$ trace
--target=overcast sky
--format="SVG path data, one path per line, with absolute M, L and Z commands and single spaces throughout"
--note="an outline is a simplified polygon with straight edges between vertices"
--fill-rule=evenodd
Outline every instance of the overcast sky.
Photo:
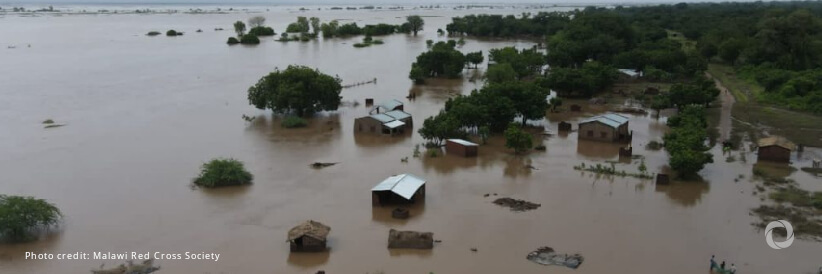
M 0 0 L 0 4 L 8 4 L 12 3 L 23 4 L 45 4 L 52 3 L 56 4 L 75 3 L 89 3 L 146 4 L 174 3 L 187 4 L 255 4 L 278 5 L 312 5 L 333 4 L 338 5 L 349 4 L 353 5 L 366 4 L 403 4 L 410 5 L 433 4 L 468 4 L 472 3 L 523 4 L 589 4 L 593 3 L 612 4 L 643 3 L 641 4 L 658 3 L 701 2 L 721 2 L 719 1 L 648 0 L 582 0 L 580 1 L 568 0 L 468 0 L 387 0 L 278 0 Z M 743 0 L 735 2 L 749 2 Z

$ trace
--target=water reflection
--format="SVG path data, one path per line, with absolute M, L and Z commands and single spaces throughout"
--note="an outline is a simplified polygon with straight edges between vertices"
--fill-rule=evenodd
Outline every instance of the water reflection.
M 400 143 L 406 140 L 412 136 L 414 131 L 412 127 L 408 126 L 402 133 L 398 133 L 393 135 L 382 134 L 362 133 L 353 133 L 354 137 L 355 144 L 360 147 L 380 147 L 388 145 Z
M 408 256 L 412 256 L 422 258 L 426 258 L 430 257 L 433 253 L 433 249 L 389 249 L 389 255 L 392 257 Z
M 312 268 L 326 264 L 330 257 L 331 249 L 329 246 L 329 250 L 324 252 L 290 252 L 287 259 L 287 263 L 290 265 L 295 266 L 302 268 Z
M 688 207 L 694 206 L 701 200 L 702 196 L 710 191 L 710 183 L 699 177 L 692 181 L 673 181 L 668 185 L 656 185 L 655 192 L 659 192 L 664 193 L 669 199 L 677 204 Z
M 784 163 L 768 162 L 764 161 L 755 163 L 752 167 L 752 174 L 763 173 L 770 177 L 785 178 L 791 176 L 797 169 L 793 167 L 788 163 Z
M 510 155 L 503 158 L 503 160 L 505 163 L 505 167 L 503 171 L 506 177 L 516 178 L 522 176 L 530 176 L 533 170 L 537 168 L 533 166 L 531 158 L 524 156 L 514 155 Z
M 477 157 L 466 157 L 446 153 L 438 157 L 430 157 L 427 155 L 423 155 L 422 164 L 423 167 L 426 172 L 432 169 L 436 172 L 446 174 L 451 173 L 458 169 L 468 169 L 482 165 L 485 166 L 492 163 L 487 155 L 492 152 L 484 151 L 482 146 L 480 146 Z
M 340 114 L 336 113 L 321 113 L 307 119 L 307 126 L 299 128 L 284 128 L 281 124 L 285 116 L 277 115 L 268 115 L 264 114 L 256 116 L 248 125 L 247 131 L 257 132 L 264 136 L 271 142 L 290 142 L 295 141 L 305 143 L 325 143 L 339 138 L 341 134 Z
M 613 159 L 618 156 L 619 150 L 622 147 L 627 146 L 624 144 L 612 143 L 592 141 L 588 140 L 578 140 L 577 145 L 577 154 L 585 157 L 591 159 Z
M 372 206 L 372 220 L 389 225 L 395 226 L 402 225 L 406 224 L 409 220 L 421 218 L 425 211 L 425 200 L 421 200 L 413 204 L 399 205 Z M 397 208 L 408 209 L 410 217 L 406 219 L 397 219 L 392 217 L 392 211 Z

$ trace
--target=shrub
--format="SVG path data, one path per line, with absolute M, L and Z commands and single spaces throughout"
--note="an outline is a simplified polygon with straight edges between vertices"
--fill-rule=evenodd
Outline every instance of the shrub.
M 262 36 L 272 36 L 276 34 L 272 27 L 257 26 L 259 27 L 254 27 L 249 30 L 248 33 L 249 35 Z
M 205 187 L 216 187 L 240 185 L 250 184 L 254 176 L 246 170 L 242 162 L 235 159 L 230 159 L 217 158 L 219 159 L 214 159 L 202 165 L 200 175 L 194 180 L 194 184 Z
M 177 36 L 183 34 L 181 33 L 176 32 L 178 31 L 173 30 L 168 30 L 166 33 L 167 36 Z
M 384 44 L 383 40 L 374 40 L 370 43 L 373 44 L 379 45 Z
M 307 126 L 307 122 L 306 120 L 299 117 L 293 116 L 288 116 L 290 117 L 286 117 L 281 123 L 281 126 L 285 128 L 298 128 Z
M 232 45 L 240 43 L 240 42 L 237 38 L 233 37 L 229 37 L 227 43 L 227 44 Z
M 243 35 L 240 40 L 240 43 L 245 44 L 259 44 L 260 42 L 259 38 L 257 36 L 250 34 L 246 34 L 248 35 Z
M 148 36 L 156 36 L 162 34 L 159 32 L 155 31 L 151 31 L 146 34 Z
M 30 234 L 34 230 L 45 227 L 57 225 L 62 215 L 59 209 L 55 206 L 41 199 L 36 199 L 32 197 L 27 197 L 0 195 L 0 238 L 14 242 L 19 242 L 32 240 L 36 239 Z
M 370 46 L 370 44 L 364 43 L 356 43 L 352 45 L 356 48 L 361 48 Z
M 513 123 L 511 123 L 504 133 L 506 141 L 505 147 L 509 148 L 514 149 L 517 154 L 525 152 L 533 146 L 532 140 L 532 136 L 528 133 L 522 130 L 520 127 Z

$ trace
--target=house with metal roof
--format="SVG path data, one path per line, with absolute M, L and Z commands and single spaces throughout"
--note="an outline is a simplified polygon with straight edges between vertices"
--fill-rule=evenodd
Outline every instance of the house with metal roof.
M 478 144 L 474 143 L 461 139 L 447 139 L 445 149 L 446 149 L 446 153 L 450 154 L 457 155 L 464 157 L 476 157 L 478 153 Z
M 785 138 L 780 136 L 771 136 L 769 137 L 763 138 L 758 141 L 758 160 L 762 161 L 781 162 L 785 163 L 790 162 L 791 152 L 796 149 L 796 145 Z
M 406 204 L 424 200 L 425 192 L 425 180 L 410 174 L 399 174 L 401 175 L 390 176 L 372 188 L 372 206 L 396 204 Z
M 609 113 L 602 115 L 596 116 L 582 120 L 578 124 L 578 139 L 613 142 L 630 142 L 632 134 L 629 130 L 629 118 L 615 113 Z
M 354 128 L 355 132 L 382 134 L 389 134 L 404 133 L 406 128 L 410 128 L 413 124 L 412 115 L 401 110 L 393 110 L 383 113 L 377 113 L 355 119 Z
M 388 112 L 398 110 L 402 111 L 404 110 L 404 106 L 403 102 L 400 101 L 395 99 L 391 99 L 391 100 L 384 101 L 377 104 L 369 111 L 369 114 L 380 113 Z

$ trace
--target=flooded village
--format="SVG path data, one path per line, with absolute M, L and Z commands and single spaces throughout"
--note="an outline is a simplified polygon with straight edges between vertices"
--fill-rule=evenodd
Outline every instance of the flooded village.
M 756 102 L 750 83 L 731 81 L 738 73 L 719 61 L 706 63 L 698 78 L 702 89 L 716 88 L 719 93 L 703 104 L 705 114 L 690 121 L 683 106 L 654 100 L 673 93 L 678 80 L 659 80 L 636 68 L 618 68 L 610 86 L 586 97 L 551 86 L 535 98 L 512 100 L 512 118 L 484 129 L 478 124 L 450 126 L 448 114 L 463 118 L 475 114 L 496 115 L 506 110 L 490 107 L 501 98 L 489 97 L 497 80 L 501 90 L 513 90 L 558 70 L 539 63 L 529 76 L 508 76 L 490 69 L 508 64 L 490 58 L 490 51 L 513 47 L 517 55 L 532 50 L 549 58 L 546 39 L 526 36 L 495 37 L 461 34 L 448 25 L 475 14 L 533 16 L 539 12 L 571 12 L 585 7 L 544 5 L 318 6 L 236 6 L 214 5 L 193 7 L 171 5 L 53 6 L 58 12 L 21 12 L 1 5 L 0 16 L 0 129 L 0 197 L 35 197 L 59 209 L 58 219 L 43 220 L 44 229 L 33 229 L 34 239 L 0 243 L 0 273 L 447 273 L 706 273 L 729 273 L 717 264 L 733 264 L 738 273 L 817 273 L 822 265 L 822 224 L 817 203 L 822 187 L 822 118 L 810 113 Z M 386 24 L 402 27 L 414 15 L 425 21 L 419 32 L 324 37 L 282 32 L 314 16 L 322 23 L 369 25 Z M 338 90 L 339 102 L 329 109 L 312 102 L 310 113 L 271 110 L 279 103 L 257 101 L 273 89 L 304 90 L 320 87 Z M 683 164 L 672 162 L 674 133 L 687 136 L 682 127 L 705 124 L 695 158 L 711 155 L 692 176 L 677 176 Z M 480 62 L 457 67 L 458 77 L 444 77 L 449 67 L 415 78 L 415 70 L 424 66 L 418 56 L 438 50 L 483 54 Z M 27 259 L 26 252 L 41 254 L 93 253 L 219 254 L 219 261 L 163 255 L 161 259 Z M 793 222 L 797 240 L 784 249 L 770 248 L 764 225 L 783 218 Z M 250 18 L 259 17 L 277 33 L 247 44 L 235 31 L 237 21 L 252 26 Z M 316 77 L 303 86 L 289 86 L 280 75 L 293 75 L 290 66 L 304 66 L 298 77 Z M 210 168 L 237 169 L 227 187 L 219 187 L 225 174 L 210 173 Z M 658 39 L 677 41 L 683 35 L 670 29 Z M 13 229 L 1 227 L 0 236 L 16 235 Z M 225 41 L 238 36 L 236 45 Z

